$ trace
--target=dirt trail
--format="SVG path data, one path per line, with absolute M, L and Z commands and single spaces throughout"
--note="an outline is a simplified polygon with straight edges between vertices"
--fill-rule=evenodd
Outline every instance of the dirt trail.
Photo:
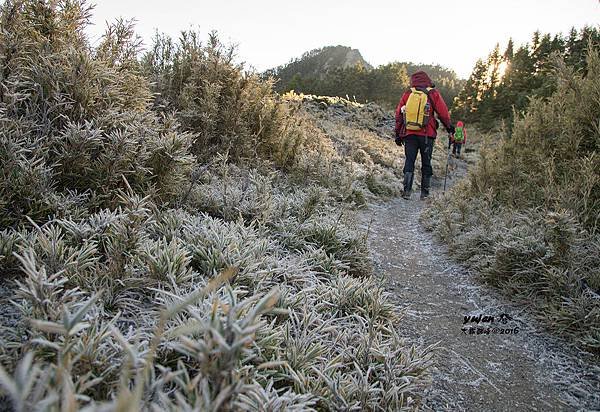
M 491 289 L 478 283 L 474 276 L 448 258 L 443 246 L 432 240 L 432 235 L 424 230 L 417 219 L 425 203 L 418 200 L 418 194 L 413 194 L 413 199 L 409 201 L 398 199 L 384 204 L 372 206 L 363 216 L 364 225 L 370 225 L 370 247 L 377 272 L 383 274 L 383 280 L 393 299 L 405 313 L 401 326 L 405 335 L 415 342 L 427 345 L 439 342 L 432 374 L 432 384 L 423 401 L 423 410 L 509 411 L 600 410 L 600 369 L 584 355 L 571 348 L 567 348 L 565 343 L 547 333 L 517 306 Z M 464 316 L 481 315 L 494 316 L 494 322 L 463 324 Z M 505 323 L 500 322 L 499 314 L 507 314 L 513 318 Z M 442 191 L 443 180 L 435 182 L 434 191 Z M 459 161 L 457 172 L 464 175 L 465 164 Z M 498 329 L 511 330 L 514 334 L 500 334 Z M 478 326 L 482 332 L 490 328 L 490 333 L 477 334 Z M 475 328 L 472 335 L 469 330 L 471 326 Z

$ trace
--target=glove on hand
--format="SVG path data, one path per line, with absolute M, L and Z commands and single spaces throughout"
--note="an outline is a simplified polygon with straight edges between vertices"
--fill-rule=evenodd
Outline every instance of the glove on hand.
M 447 132 L 450 134 L 454 134 L 455 132 L 455 127 L 451 124 L 450 126 L 446 128 Z
M 403 145 L 403 138 L 401 136 L 397 135 L 395 139 L 395 141 L 396 145 L 401 146 Z

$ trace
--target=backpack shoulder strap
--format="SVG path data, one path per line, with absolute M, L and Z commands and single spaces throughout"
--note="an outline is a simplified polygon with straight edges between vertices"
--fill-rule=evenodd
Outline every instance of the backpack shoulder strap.
M 426 94 L 427 98 L 427 99 L 430 103 L 433 110 L 432 115 L 434 112 L 437 113 L 433 99 L 430 98 L 430 94 L 431 90 L 435 90 L 435 88 L 433 87 L 429 87 L 423 88 L 419 87 L 417 88 L 412 88 L 420 91 Z
M 412 87 L 411 90 L 414 91 L 419 91 L 425 93 L 427 95 L 429 95 L 429 90 L 430 92 L 431 88 L 415 87 Z

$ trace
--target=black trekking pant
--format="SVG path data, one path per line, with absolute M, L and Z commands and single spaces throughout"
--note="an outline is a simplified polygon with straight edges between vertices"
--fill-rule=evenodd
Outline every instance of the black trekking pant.
M 433 172 L 431 164 L 432 151 L 434 146 L 435 138 L 415 135 L 407 135 L 404 140 L 405 154 L 405 161 L 403 173 L 409 172 L 414 173 L 414 167 L 418 152 L 421 153 L 422 176 L 432 176 Z
M 460 156 L 461 151 L 462 143 L 454 143 L 452 153 L 457 155 Z

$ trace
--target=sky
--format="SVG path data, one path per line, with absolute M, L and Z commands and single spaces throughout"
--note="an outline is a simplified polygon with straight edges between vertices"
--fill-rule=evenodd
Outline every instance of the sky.
M 177 37 L 182 29 L 195 29 L 204 34 L 216 30 L 224 41 L 238 45 L 238 59 L 254 69 L 261 71 L 283 64 L 307 51 L 329 45 L 343 45 L 358 49 L 366 60 L 374 66 L 395 61 L 407 61 L 415 63 L 438 64 L 455 70 L 460 77 L 468 77 L 477 59 L 486 57 L 497 42 L 503 47 L 511 36 L 517 45 L 527 42 L 535 30 L 552 33 L 567 33 L 571 27 L 581 28 L 585 25 L 600 25 L 600 0 L 426 0 L 346 0 L 340 1 L 306 0 L 302 1 L 266 0 L 96 0 L 92 23 L 88 30 L 93 42 L 99 39 L 107 23 L 119 17 L 136 19 L 136 31 L 148 46 L 156 30 Z

